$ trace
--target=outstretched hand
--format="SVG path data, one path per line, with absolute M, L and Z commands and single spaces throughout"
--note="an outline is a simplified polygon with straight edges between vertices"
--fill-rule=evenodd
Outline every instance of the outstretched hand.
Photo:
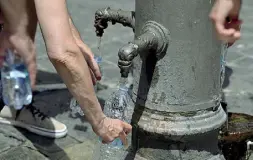
M 239 17 L 240 10 L 241 6 L 241 0 L 216 0 L 212 9 L 209 15 L 214 24 L 218 38 L 224 42 L 226 43 L 230 43 L 228 44 L 231 45 L 237 40 L 241 37 L 240 28 L 242 21 L 238 19 Z

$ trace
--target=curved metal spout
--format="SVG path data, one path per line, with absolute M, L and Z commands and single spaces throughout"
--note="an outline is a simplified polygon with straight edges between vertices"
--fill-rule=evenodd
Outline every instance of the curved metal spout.
M 159 24 L 153 21 L 148 21 L 144 26 L 142 30 L 142 34 L 138 37 L 132 42 L 130 42 L 126 45 L 121 48 L 118 53 L 119 58 L 118 65 L 120 69 L 121 75 L 121 77 L 128 77 L 129 72 L 132 65 L 132 61 L 139 53 L 143 53 L 147 54 L 151 52 L 149 51 L 154 51 L 156 54 L 158 60 L 162 58 L 165 54 L 168 46 L 169 38 L 169 34 L 168 30 Z
M 97 36 L 102 37 L 105 28 L 106 29 L 108 27 L 108 23 L 109 21 L 112 22 L 113 25 L 117 23 L 119 23 L 125 26 L 132 28 L 134 32 L 135 16 L 135 12 L 133 11 L 125 11 L 118 9 L 120 10 L 113 10 L 108 7 L 108 8 L 97 10 L 95 14 L 95 22 L 94 27 L 96 28 L 96 32 Z
M 155 49 L 157 46 L 157 40 L 154 34 L 150 33 L 146 32 L 148 33 L 145 33 L 132 42 L 130 42 L 126 45 L 119 49 L 118 55 L 119 57 L 118 65 L 120 69 L 121 77 L 128 77 L 129 72 L 132 65 L 132 61 L 138 54 L 139 53 L 144 51 L 145 50 L 149 50 L 153 48 Z

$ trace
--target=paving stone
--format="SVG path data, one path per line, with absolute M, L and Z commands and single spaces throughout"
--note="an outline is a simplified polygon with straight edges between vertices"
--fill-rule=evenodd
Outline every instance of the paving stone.
M 16 139 L 4 136 L 3 134 L 0 134 L 0 153 L 1 153 L 8 150 L 13 147 L 15 147 L 21 144 L 23 142 L 21 142 Z
M 0 155 L 0 159 L 3 160 L 48 160 L 48 158 L 47 158 L 37 151 L 32 149 L 30 149 L 26 147 L 15 147 L 10 150 L 8 150 L 8 151 L 1 154 Z
M 0 124 L 0 155 L 6 151 L 10 150 L 11 148 L 20 146 L 26 144 L 24 145 L 31 147 L 29 148 L 34 148 L 32 144 L 27 141 L 27 140 L 23 134 L 19 129 L 12 127 L 8 125 Z M 2 160 L 1 157 L 0 159 Z
M 51 159 L 58 159 L 66 154 L 64 151 L 65 148 L 75 145 L 80 143 L 80 142 L 73 138 L 69 136 L 59 139 L 54 139 L 42 137 L 28 132 L 27 131 L 26 136 L 33 144 L 35 148 L 36 147 L 37 150 Z
M 88 141 L 78 144 L 75 145 L 64 149 L 64 152 L 67 154 L 58 159 L 61 160 L 91 160 L 93 156 L 94 152 L 95 143 L 96 142 L 88 140 L 90 141 Z

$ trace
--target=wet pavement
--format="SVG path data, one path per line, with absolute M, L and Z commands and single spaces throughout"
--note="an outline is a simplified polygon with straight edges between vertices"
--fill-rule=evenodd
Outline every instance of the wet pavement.
M 24 130 L 5 125 L 0 125 L 0 160 L 15 160 L 19 159 L 30 160 L 42 160 L 46 159 L 59 160 L 90 160 L 94 146 L 97 141 L 97 137 L 93 134 L 91 129 L 85 118 L 72 114 L 69 108 L 69 104 L 71 97 L 67 90 L 62 87 L 62 82 L 47 57 L 46 52 L 42 38 L 38 27 L 38 33 L 36 38 L 38 54 L 37 58 L 39 71 L 38 76 L 38 85 L 42 85 L 51 84 L 48 88 L 58 88 L 58 90 L 44 91 L 37 95 L 35 99 L 35 105 L 46 113 L 67 125 L 69 131 L 67 137 L 60 139 L 50 139 L 35 135 Z M 250 13 L 253 6 L 253 1 L 249 0 L 244 0 L 242 16 L 244 23 L 242 30 L 242 39 L 229 49 L 229 53 L 227 59 L 227 76 L 225 81 L 224 90 L 225 97 L 228 103 L 229 111 L 241 112 L 242 113 L 253 114 L 253 56 L 251 52 L 253 49 L 253 18 Z M 119 70 L 117 66 L 117 52 L 120 47 L 133 38 L 133 34 L 131 28 L 126 28 L 118 24 L 114 26 L 110 25 L 106 30 L 102 40 L 101 49 L 104 58 L 102 66 L 103 70 L 102 89 L 97 94 L 102 105 L 107 98 L 108 98 L 115 88 L 119 79 Z M 99 52 L 96 50 L 98 38 L 95 35 L 93 24 L 95 11 L 99 8 L 103 8 L 109 6 L 115 9 L 119 8 L 127 10 L 134 10 L 134 0 L 116 0 L 68 0 L 69 11 L 72 16 L 74 23 L 80 32 L 83 39 L 91 48 L 95 55 Z

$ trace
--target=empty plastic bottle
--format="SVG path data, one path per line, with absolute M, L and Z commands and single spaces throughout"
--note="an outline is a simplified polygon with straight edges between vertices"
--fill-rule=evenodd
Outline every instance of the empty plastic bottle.
M 106 102 L 104 107 L 104 111 L 105 115 L 111 118 L 119 119 L 125 122 L 130 123 L 131 119 L 131 117 L 129 117 L 128 109 L 131 99 L 130 92 L 129 94 L 129 89 L 127 86 L 127 79 L 123 78 L 121 78 L 119 88 L 116 92 L 114 92 Z M 122 142 L 119 138 L 116 138 L 112 143 L 108 144 L 101 144 L 99 147 L 99 153 L 100 151 L 99 157 L 95 156 L 94 160 L 120 160 L 120 156 L 121 157 L 123 158 L 126 153 L 124 149 L 125 147 Z
M 70 107 L 72 115 L 74 116 L 75 114 L 79 114 L 80 116 L 84 116 L 84 114 L 81 108 L 80 107 L 80 106 L 76 100 L 75 98 L 72 98 L 70 103 Z
M 22 107 L 25 105 L 29 105 L 32 101 L 32 92 L 30 82 L 29 74 L 25 65 L 21 58 L 16 56 L 10 49 L 7 49 L 5 53 L 5 59 L 3 65 L 1 69 L 1 76 L 2 90 L 2 94 L 3 100 L 5 104 L 18 110 L 23 108 Z

